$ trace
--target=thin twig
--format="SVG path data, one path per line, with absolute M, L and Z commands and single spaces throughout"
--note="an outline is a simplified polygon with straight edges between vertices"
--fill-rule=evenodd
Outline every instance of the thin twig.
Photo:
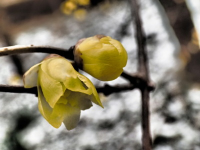
M 15 55 L 11 55 L 10 58 L 13 63 L 13 64 L 16 68 L 17 73 L 21 76 L 23 76 L 24 72 L 22 64 L 20 57 L 21 56 Z M 2 26 L 4 25 L 0 25 L 0 35 L 3 39 L 5 45 L 8 46 L 14 45 L 11 37 L 9 33 L 1 29 L 3 28 Z
M 73 46 L 68 49 L 64 49 L 55 47 L 45 46 L 41 46 L 25 45 L 15 45 L 17 46 L 12 46 L 0 48 L 0 56 L 12 55 L 26 53 L 32 53 L 36 52 L 41 53 L 48 53 L 57 54 L 62 56 L 68 59 L 74 60 L 73 59 L 74 57 L 73 52 L 74 46 Z
M 149 94 L 150 92 L 148 86 L 149 82 L 149 78 L 148 61 L 146 49 L 146 38 L 143 30 L 142 25 L 141 19 L 139 13 L 139 7 L 137 1 L 138 0 L 130 0 L 131 4 L 131 8 L 133 20 L 134 20 L 136 33 L 136 37 L 138 48 L 138 71 L 139 73 L 143 78 L 146 83 L 145 86 L 140 87 L 142 103 L 142 145 L 142 149 L 145 150 L 151 150 L 152 148 L 152 141 L 150 131 L 150 123 L 149 104 Z
M 138 69 L 139 73 L 141 73 L 144 78 L 148 81 L 149 79 L 148 62 L 146 48 L 146 37 L 143 30 L 142 25 L 142 24 L 139 14 L 139 7 L 137 3 L 137 0 L 131 0 L 132 4 L 131 7 L 132 5 L 132 13 L 133 19 L 135 22 L 136 38 L 138 49 L 138 55 L 137 53 L 138 57 Z
M 0 85 L 0 92 L 16 93 L 20 93 L 35 94 L 37 97 L 37 87 L 29 88 L 25 88 L 22 86 L 17 86 L 11 85 L 13 86 L 9 85 Z
M 105 86 L 101 87 L 96 87 L 98 93 L 102 93 L 106 96 L 110 95 L 111 94 L 120 92 L 125 91 L 134 90 L 132 89 L 137 88 L 133 85 L 127 84 L 121 85 L 111 86 L 107 84 Z M 4 85 L 0 85 L 0 92 L 18 93 L 20 93 L 35 94 L 37 97 L 37 87 L 29 88 L 25 88 L 22 86 L 16 86 Z
M 122 92 L 127 91 L 133 90 L 133 89 L 137 88 L 137 87 L 131 84 L 129 84 L 119 85 L 111 86 L 107 84 L 103 87 L 96 87 L 98 93 L 102 93 L 106 96 L 110 95 L 110 94 Z
M 145 87 L 147 86 L 149 91 L 151 91 L 155 90 L 155 86 L 154 83 L 150 82 L 151 81 L 147 82 L 146 80 L 142 75 L 138 73 L 139 74 L 128 74 L 127 72 L 123 71 L 121 75 L 121 77 L 125 78 L 127 80 L 132 84 L 136 86 L 136 87 L 140 89 Z

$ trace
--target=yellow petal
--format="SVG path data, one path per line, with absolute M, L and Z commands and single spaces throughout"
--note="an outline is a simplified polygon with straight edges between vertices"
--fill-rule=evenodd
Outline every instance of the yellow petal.
M 112 45 L 110 44 L 106 44 L 102 43 L 102 47 L 100 48 L 96 47 L 98 48 L 95 47 L 95 49 L 91 49 L 89 50 L 85 53 L 82 54 L 85 55 L 83 54 L 100 59 L 105 60 L 112 59 L 114 56 L 114 58 L 119 56 L 118 50 Z
M 85 51 L 87 51 L 91 49 L 95 49 L 94 48 L 98 49 L 102 47 L 102 44 L 100 43 L 98 38 L 96 37 L 92 37 L 85 39 L 78 47 L 78 48 L 81 52 L 82 53 Z
M 72 65 L 67 59 L 60 57 L 55 57 L 57 58 L 52 58 L 47 62 L 43 64 L 42 63 L 42 67 L 41 65 L 43 71 L 47 73 L 50 77 L 58 81 L 63 82 L 65 81 L 67 77 L 74 78 L 78 77 L 77 76 L 76 70 L 74 69 Z
M 80 81 L 78 77 L 76 79 L 72 78 L 67 78 L 65 82 L 63 83 L 67 89 L 75 92 L 79 92 L 84 93 L 90 95 L 92 94 L 92 90 L 85 87 L 83 83 Z
M 74 107 L 78 107 L 79 109 L 84 110 L 89 109 L 92 105 L 91 100 L 90 100 L 92 95 L 89 95 L 77 92 L 71 92 L 69 96 L 67 98 L 68 102 L 69 100 L 70 105 Z
M 100 42 L 107 44 L 110 44 L 110 42 L 109 42 L 111 38 L 108 36 L 106 36 L 102 38 L 101 37 Z
M 108 81 L 113 80 L 120 76 L 123 71 L 123 69 L 121 68 L 114 67 L 110 65 L 106 64 L 100 64 L 102 65 L 96 64 L 85 64 L 84 67 L 84 71 L 85 71 L 96 78 L 103 81 Z
M 69 101 L 65 98 L 67 97 L 61 96 L 59 100 L 58 100 L 56 104 L 67 104 L 68 102 Z
M 118 56 L 114 57 L 115 56 L 110 57 L 110 58 L 109 60 L 107 56 L 105 57 L 101 57 L 103 56 L 98 57 L 87 55 L 82 55 L 81 57 L 83 60 L 83 68 L 85 64 L 99 64 L 99 67 L 103 64 L 111 65 L 115 68 L 122 68 L 120 67 L 121 65 L 121 64 L 119 60 L 119 57 Z
M 119 51 L 119 56 L 120 54 L 119 59 L 120 59 L 119 62 L 121 62 L 121 67 L 127 66 L 126 65 L 128 57 L 127 53 L 122 44 L 118 41 L 114 39 L 113 39 L 109 41 L 111 42 L 110 43 L 114 46 L 115 46 L 118 51 Z
M 75 91 L 83 93 L 90 95 L 93 92 L 89 89 L 87 89 L 85 88 L 83 83 L 79 80 L 77 76 L 78 72 L 74 69 L 70 62 L 66 59 L 61 57 L 57 57 L 44 61 L 46 62 L 42 63 L 41 67 L 43 71 L 44 72 L 48 74 L 51 78 L 62 83 L 65 86 L 64 91 L 66 88 L 72 91 Z
M 62 121 L 63 121 L 61 117 L 56 116 L 52 117 L 51 115 L 53 111 L 53 110 L 48 103 L 47 103 L 42 91 L 40 86 L 39 85 L 38 83 L 38 107 L 40 112 L 43 116 L 53 127 L 58 128 L 59 128 L 62 123 Z
M 61 96 L 59 100 L 58 99 L 57 103 L 67 104 L 68 102 L 67 97 L 70 95 L 71 91 L 66 89 L 66 90 L 63 96 Z
M 80 109 L 76 107 L 73 107 L 68 104 L 64 105 L 65 104 L 56 104 L 52 114 L 52 118 L 54 116 L 60 116 L 58 117 L 62 118 L 64 124 L 68 130 L 70 130 L 76 127 L 79 121 L 80 117 Z
M 78 78 L 83 82 L 84 82 L 87 87 L 92 90 L 92 94 L 90 98 L 91 101 L 100 106 L 103 108 L 103 106 L 99 98 L 99 96 L 96 90 L 96 89 L 93 84 L 88 78 L 84 76 L 79 73 L 78 74 Z
M 46 100 L 52 108 L 53 108 L 56 103 L 64 93 L 64 91 L 63 87 L 61 83 L 53 79 L 49 76 L 40 68 L 39 70 L 39 74 L 38 76 L 39 82 L 41 86 L 44 96 Z
M 33 66 L 25 73 L 23 77 L 24 85 L 25 88 L 31 88 L 37 86 L 38 71 L 41 63 L 40 63 L 38 64 L 37 64 Z
M 100 39 L 96 36 L 93 37 L 91 37 L 84 40 L 78 47 L 82 55 L 86 55 L 95 58 L 93 57 L 100 59 L 112 59 L 114 57 L 120 56 L 118 50 L 108 41 L 110 41 L 110 37 L 104 37 L 99 40 Z

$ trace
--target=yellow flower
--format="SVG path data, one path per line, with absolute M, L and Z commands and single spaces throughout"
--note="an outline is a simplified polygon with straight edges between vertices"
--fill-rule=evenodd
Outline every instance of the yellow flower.
M 100 80 L 104 81 L 108 81 L 113 80 L 120 76 L 123 71 L 123 66 L 124 68 L 127 62 L 127 53 L 126 51 L 120 42 L 108 36 L 98 35 L 95 36 L 80 40 L 76 45 L 74 54 L 75 56 L 75 60 L 79 67 L 94 77 Z
M 77 7 L 77 6 L 74 2 L 68 1 L 64 2 L 61 4 L 61 9 L 64 14 L 69 15 L 73 12 L 71 11 L 74 11 Z
M 77 20 L 82 21 L 86 18 L 87 11 L 85 10 L 87 9 L 76 9 L 78 10 L 74 11 L 74 16 Z
M 63 122 L 68 130 L 70 130 L 76 127 L 78 122 L 80 118 L 80 111 L 82 110 L 89 109 L 92 105 L 91 101 L 102 107 L 103 107 L 96 90 L 94 86 L 89 79 L 82 75 L 76 71 L 68 60 L 58 55 L 53 55 L 53 57 L 49 57 L 40 63 L 33 66 L 25 73 L 24 78 L 24 87 L 29 88 L 37 86 L 38 92 L 38 107 L 40 112 L 43 116 L 50 124 L 56 128 L 60 127 Z
M 79 5 L 89 5 L 90 4 L 90 0 L 78 0 Z
M 85 6 L 90 4 L 90 0 L 69 0 L 75 3 L 80 5 Z

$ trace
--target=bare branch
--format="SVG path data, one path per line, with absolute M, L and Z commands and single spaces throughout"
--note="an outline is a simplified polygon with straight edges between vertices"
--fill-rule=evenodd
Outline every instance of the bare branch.
M 145 78 L 146 79 L 148 80 L 149 79 L 148 62 L 147 54 L 146 49 L 146 38 L 142 27 L 142 23 L 139 15 L 139 7 L 137 3 L 137 0 L 131 0 L 132 19 L 135 21 L 136 36 L 135 34 L 137 40 L 138 52 L 138 70 Z
M 0 85 L 0 92 L 16 93 L 24 93 L 35 94 L 37 97 L 37 87 L 29 88 L 25 88 L 22 86 L 16 86 L 4 85 Z
M 111 86 L 107 84 L 103 87 L 96 87 L 98 93 L 102 93 L 106 96 L 111 95 L 109 94 L 117 93 L 125 91 L 133 90 L 134 89 L 138 87 L 135 86 L 130 84 L 120 85 Z
M 53 47 L 47 46 L 41 46 L 25 45 L 15 45 L 17 46 L 12 46 L 0 48 L 0 56 L 12 55 L 26 53 L 32 53 L 36 52 L 41 53 L 51 53 L 60 55 L 68 59 L 74 60 L 73 59 L 74 57 L 73 52 L 74 46 L 70 47 L 69 49 L 65 49 Z
M 145 78 L 140 74 L 139 73 L 137 74 L 131 74 L 133 75 L 126 73 L 124 70 L 123 73 L 122 72 L 121 77 L 125 78 L 127 80 L 132 84 L 136 86 L 136 87 L 140 89 L 145 87 L 149 87 L 148 88 L 149 91 L 153 91 L 155 88 L 155 87 L 154 83 L 150 82 L 147 82 Z
M 135 25 L 136 33 L 136 37 L 138 48 L 138 74 L 139 74 L 144 78 L 142 78 L 144 82 L 144 86 L 140 86 L 141 95 L 142 103 L 142 145 L 142 149 L 145 150 L 151 150 L 152 148 L 152 141 L 150 131 L 150 125 L 149 102 L 149 91 L 150 93 L 149 86 L 149 76 L 148 63 L 148 59 L 146 49 L 146 38 L 143 30 L 142 25 L 141 19 L 139 13 L 139 7 L 137 1 L 138 0 L 130 0 L 131 6 L 132 15 Z
M 103 87 L 96 87 L 98 93 L 102 93 L 107 96 L 111 94 L 125 91 L 131 90 L 137 87 L 134 86 L 129 84 L 121 85 L 111 86 L 107 84 Z M 37 87 L 29 88 L 25 88 L 22 86 L 16 86 L 4 85 L 0 85 L 0 92 L 18 93 L 20 93 L 35 94 L 37 97 Z
M 11 55 L 10 58 L 13 63 L 13 64 L 16 68 L 17 73 L 21 76 L 23 76 L 23 74 L 24 72 L 22 63 L 20 57 L 16 55 Z M 1 29 L 5 27 L 3 26 L 6 26 L 1 24 L 0 27 L 0 37 L 1 35 L 6 46 L 9 46 L 14 45 L 11 37 L 9 33 L 4 30 L 6 29 Z M 6 23 L 5 19 L 4 22 L 5 23 Z

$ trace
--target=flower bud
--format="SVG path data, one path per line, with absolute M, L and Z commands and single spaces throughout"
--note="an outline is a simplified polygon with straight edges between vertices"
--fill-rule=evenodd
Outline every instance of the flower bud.
M 88 109 L 92 106 L 92 102 L 103 107 L 100 100 L 97 92 L 94 86 L 90 80 L 76 71 L 68 60 L 58 55 L 52 55 L 44 59 L 41 63 L 37 64 L 29 69 L 24 75 L 24 87 L 29 88 L 37 86 L 38 92 L 38 107 L 40 112 L 43 116 L 50 124 L 56 128 L 58 128 L 63 122 L 68 130 L 70 130 L 76 127 L 80 118 L 80 111 L 83 110 Z
M 75 61 L 79 67 L 81 69 L 96 78 L 103 81 L 108 81 L 113 80 L 120 76 L 123 71 L 123 66 L 124 68 L 127 62 L 127 53 L 126 51 L 120 42 L 108 36 L 100 35 L 96 35 L 96 36 L 83 39 L 79 40 L 75 47 L 74 55 Z

